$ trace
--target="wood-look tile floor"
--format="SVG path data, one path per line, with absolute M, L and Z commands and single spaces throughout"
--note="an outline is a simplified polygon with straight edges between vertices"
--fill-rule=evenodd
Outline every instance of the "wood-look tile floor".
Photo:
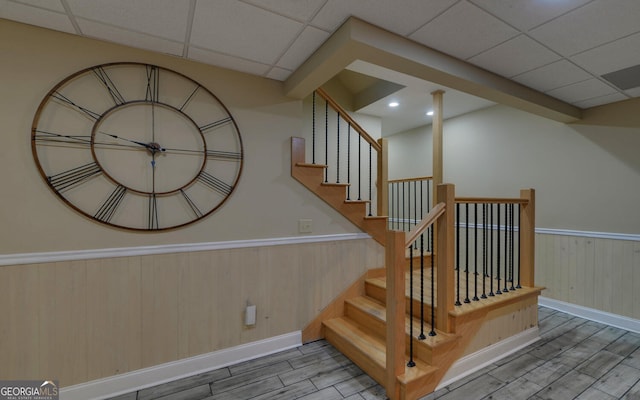
M 640 334 L 597 323 L 539 306 L 539 326 L 542 339 L 528 347 L 427 396 L 421 400 L 501 400 L 527 399 L 536 400 L 585 400 L 640 399 Z M 212 400 L 277 399 L 329 400 L 338 399 L 360 400 L 386 399 L 384 390 L 358 368 L 325 341 L 318 341 L 297 348 L 196 376 L 175 381 L 113 398 L 120 400 L 164 399 L 179 400 L 202 399 Z

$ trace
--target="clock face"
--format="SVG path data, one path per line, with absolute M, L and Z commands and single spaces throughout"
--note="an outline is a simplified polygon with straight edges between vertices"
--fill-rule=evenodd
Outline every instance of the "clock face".
M 135 63 L 115 63 L 96 66 L 73 74 L 56 85 L 45 97 L 38 108 L 32 125 L 31 140 L 33 156 L 40 173 L 53 192 L 71 207 L 93 220 L 109 225 L 133 230 L 154 231 L 180 227 L 199 220 L 215 211 L 228 199 L 236 186 L 242 170 L 243 152 L 241 137 L 235 121 L 224 105 L 209 90 L 186 76 L 158 66 Z

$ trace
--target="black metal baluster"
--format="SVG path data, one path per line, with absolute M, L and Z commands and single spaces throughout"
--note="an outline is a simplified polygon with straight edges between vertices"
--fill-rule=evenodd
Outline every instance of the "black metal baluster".
M 328 101 L 325 101 L 325 166 L 326 164 L 325 173 L 325 183 L 329 182 L 328 181 L 328 171 L 329 167 L 328 158 L 328 141 L 329 143 L 328 136 L 328 108 L 329 104 Z
M 369 144 L 369 211 L 368 216 L 372 216 L 372 207 L 373 203 L 372 194 L 372 146 L 373 145 Z
M 315 149 L 316 143 L 316 91 L 313 92 L 312 101 L 312 164 L 316 164 L 316 153 Z
M 521 240 L 520 242 L 521 234 L 521 229 L 520 222 L 521 224 L 520 218 L 521 206 L 519 203 L 517 212 L 518 218 L 518 254 L 517 263 L 518 279 L 518 283 L 516 287 L 519 289 L 522 288 L 521 283 L 521 266 L 520 262 L 521 246 Z
M 336 183 L 340 183 L 340 114 L 336 112 L 337 128 L 337 135 L 336 148 L 337 152 L 336 163 Z
M 350 183 L 351 183 L 350 177 L 351 147 L 351 126 L 348 122 L 347 129 L 348 127 L 347 134 L 347 187 L 347 200 L 351 200 L 350 195 L 350 187 L 351 187 Z
M 410 253 L 410 266 L 409 270 L 410 276 L 410 284 L 409 282 L 410 290 L 409 289 L 410 297 L 410 305 L 409 320 L 410 324 L 409 331 L 409 361 L 407 364 L 408 367 L 414 367 L 415 363 L 413 359 L 413 244 L 409 245 Z
M 361 158 L 362 138 L 359 134 L 358 137 L 358 200 L 362 200 L 361 193 L 361 173 L 362 167 Z
M 405 181 L 402 181 L 402 194 L 401 199 L 402 197 L 401 220 L 401 229 L 402 231 L 406 231 L 405 226 L 406 223 L 405 218 L 405 211 L 406 213 L 405 204 L 406 199 L 405 192 L 406 194 L 405 187 Z
M 395 185 L 395 197 L 396 195 L 395 202 L 395 210 L 394 214 L 395 218 L 395 226 L 396 230 L 399 230 L 399 225 L 400 205 L 400 184 L 401 183 L 397 182 L 393 185 Z
M 396 188 L 396 229 L 400 231 L 400 182 L 395 182 Z
M 414 226 L 418 224 L 419 221 L 417 217 L 417 181 L 414 180 L 413 182 L 414 190 L 414 201 L 413 205 L 414 209 Z
M 501 206 L 499 203 L 495 206 L 497 207 L 496 216 L 497 217 L 496 222 L 497 227 L 496 236 L 496 260 L 497 282 L 497 287 L 496 294 L 502 294 L 500 287 L 501 283 L 501 279 L 500 260 L 501 260 L 500 253 L 501 247 L 500 245 L 501 241 L 500 228 L 501 230 L 500 223 L 500 210 Z
M 495 295 L 493 290 L 494 282 L 494 264 L 493 266 L 494 260 L 494 239 L 493 226 L 494 228 L 493 219 L 493 204 L 488 204 L 489 210 L 489 221 L 490 225 L 489 230 L 489 258 L 488 262 L 490 285 L 490 292 L 488 296 L 492 297 Z
M 483 265 L 482 292 L 481 299 L 487 299 L 486 290 L 486 279 L 488 275 L 487 270 L 488 253 L 487 248 L 487 238 L 488 234 L 487 223 L 487 204 L 484 202 L 482 206 L 483 210 L 483 235 L 482 239 L 483 245 L 483 253 L 482 251 L 483 259 Z
M 420 221 L 419 219 L 418 221 L 418 181 L 413 181 L 413 226 L 417 226 Z M 417 241 L 416 240 L 416 249 L 418 245 Z
M 505 218 L 504 241 L 504 247 L 505 245 L 504 254 L 504 285 L 503 292 L 509 292 L 508 285 L 508 281 L 509 275 L 508 277 L 509 243 L 509 217 L 508 219 L 509 204 L 505 204 L 505 212 L 504 216 Z
M 465 245 L 466 249 L 465 253 L 465 277 L 466 281 L 465 288 L 465 296 L 464 303 L 470 303 L 469 294 L 469 253 L 470 249 L 469 242 L 469 203 L 465 203 Z
M 474 294 L 473 301 L 479 301 L 478 294 L 478 221 L 477 217 L 478 209 L 478 204 L 474 202 Z
M 421 253 L 420 260 L 420 323 L 421 325 L 420 330 L 420 334 L 418 337 L 419 340 L 423 340 L 427 338 L 424 333 L 424 259 L 425 255 L 424 246 L 424 237 L 425 233 L 420 235 L 420 255 Z
M 510 279 L 511 285 L 510 289 L 515 290 L 514 263 L 515 250 L 514 245 L 514 235 L 515 231 L 514 216 L 514 211 L 515 205 L 510 203 L 510 218 L 511 222 L 510 227 L 511 227 L 510 242 Z
M 436 336 L 435 327 L 435 308 L 436 304 L 435 293 L 435 265 L 433 253 L 431 255 L 431 331 L 429 332 L 429 336 Z M 430 233 L 430 248 L 433 249 L 434 245 L 434 239 L 433 224 L 429 227 Z
M 461 306 L 460 297 L 460 203 L 456 203 L 456 299 L 455 306 Z

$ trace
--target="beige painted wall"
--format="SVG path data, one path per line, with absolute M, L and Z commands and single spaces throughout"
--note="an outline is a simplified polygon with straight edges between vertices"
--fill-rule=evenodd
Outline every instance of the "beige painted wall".
M 640 128 L 575 125 L 565 125 L 503 106 L 497 106 L 445 121 L 444 126 L 444 181 L 455 183 L 457 196 L 494 196 L 517 197 L 520 189 L 531 187 L 536 189 L 536 226 L 546 228 L 636 234 L 640 233 L 640 218 L 635 218 L 640 200 L 640 185 L 633 184 L 640 181 L 640 157 L 636 156 L 640 145 Z M 431 157 L 420 156 L 419 149 L 431 150 L 431 132 L 429 126 L 389 137 L 391 178 L 429 175 L 431 171 Z M 400 157 L 413 159 L 412 163 L 402 163 Z
M 2 206 L 0 210 L 0 254 L 138 246 L 298 236 L 298 218 L 313 219 L 313 234 L 355 233 L 357 229 L 290 177 L 290 137 L 303 135 L 302 102 L 285 97 L 280 82 L 121 46 L 87 39 L 7 21 L 0 19 L 0 85 L 3 94 L 0 98 L 0 134 L 3 140 L 0 150 L 0 184 L 2 188 Z M 220 98 L 230 110 L 240 128 L 245 148 L 244 170 L 236 190 L 222 208 L 204 220 L 186 228 L 164 233 L 137 233 L 103 226 L 77 214 L 53 195 L 38 173 L 31 154 L 30 131 L 35 112 L 41 100 L 56 83 L 78 70 L 103 63 L 119 61 L 132 61 L 152 63 L 186 74 L 204 85 Z
M 640 320 L 640 247 L 640 220 L 637 207 L 640 201 L 640 159 L 637 154 L 640 144 L 640 128 L 625 123 L 633 118 L 623 118 L 624 126 L 606 126 L 602 121 L 611 121 L 603 113 L 620 117 L 618 110 L 628 110 L 623 103 L 600 108 L 600 119 L 592 126 L 587 120 L 578 125 L 565 125 L 502 106 L 497 106 L 449 120 L 444 122 L 444 181 L 455 183 L 457 196 L 493 196 L 518 197 L 519 189 L 529 187 L 536 188 L 536 227 L 554 230 L 565 235 L 542 233 L 536 234 L 536 284 L 547 288 L 541 295 L 551 298 Z M 422 157 L 419 148 L 431 152 L 431 127 L 423 127 L 389 137 L 391 178 L 427 175 L 431 174 L 431 157 Z M 605 233 L 603 238 L 588 237 L 589 232 Z M 404 158 L 413 159 L 413 163 L 401 163 Z

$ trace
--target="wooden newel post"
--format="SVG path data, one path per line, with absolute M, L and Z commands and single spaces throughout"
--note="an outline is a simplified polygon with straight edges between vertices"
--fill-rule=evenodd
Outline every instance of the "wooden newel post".
M 377 141 L 381 148 L 380 155 L 380 159 L 378 163 L 377 180 L 377 216 L 389 216 L 388 205 L 388 143 L 387 139 L 382 138 Z
M 405 372 L 405 269 L 404 265 L 405 253 L 404 249 L 406 232 L 388 230 L 386 240 L 386 274 L 387 280 L 386 303 L 387 308 L 386 343 L 387 348 L 386 357 L 386 383 L 385 387 L 389 400 L 400 400 L 400 387 L 396 378 Z
M 437 246 L 436 250 L 437 260 L 437 303 L 436 328 L 446 332 L 451 332 L 451 328 L 449 318 L 449 311 L 454 309 L 455 286 L 454 281 L 454 255 L 455 249 L 454 238 L 455 206 L 455 189 L 453 184 L 442 184 L 437 187 L 438 203 L 445 203 L 445 212 L 436 223 L 436 238 Z
M 432 180 L 434 188 L 443 183 L 443 97 L 444 91 L 440 90 L 437 90 L 431 93 L 433 97 L 433 104 L 434 112 L 432 120 L 432 139 L 433 143 L 432 154 Z M 434 194 L 433 204 L 434 205 L 441 201 L 437 191 Z
M 520 282 L 523 287 L 535 287 L 535 189 L 522 189 L 520 192 L 520 198 L 528 201 L 520 206 L 519 223 L 520 247 Z

